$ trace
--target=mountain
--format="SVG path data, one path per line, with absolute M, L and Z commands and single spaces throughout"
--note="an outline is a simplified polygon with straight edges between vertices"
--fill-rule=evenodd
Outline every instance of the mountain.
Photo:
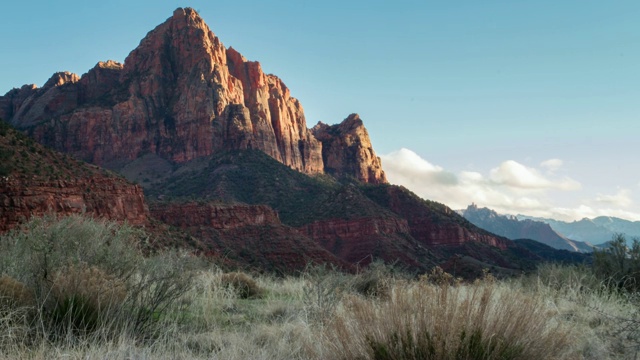
M 593 219 L 585 218 L 577 221 L 567 222 L 545 218 L 536 218 L 523 215 L 516 216 L 521 219 L 531 219 L 549 224 L 555 231 L 573 239 L 591 243 L 597 245 L 603 244 L 611 240 L 615 234 L 623 234 L 629 242 L 634 238 L 640 238 L 640 221 L 635 222 L 613 217 L 597 217 Z
M 555 231 L 546 223 L 529 219 L 520 220 L 514 216 L 500 215 L 491 209 L 485 208 L 479 208 L 474 203 L 461 212 L 465 218 L 477 226 L 499 235 L 513 240 L 522 239 L 529 239 L 537 241 L 556 249 L 566 250 L 578 252 L 589 252 L 593 251 L 592 247 L 588 244 L 579 241 L 575 241 L 561 235 Z
M 640 238 L 640 221 L 631 221 L 613 217 L 608 217 L 603 216 L 592 219 L 592 222 L 599 226 L 603 227 L 609 230 L 614 233 L 618 233 L 625 234 L 629 241 L 634 238 Z
M 11 90 L 0 99 L 0 116 L 41 143 L 59 151 L 71 154 L 80 159 L 117 170 L 146 154 L 154 154 L 173 163 L 181 163 L 227 150 L 244 149 L 258 149 L 293 169 L 309 174 L 328 172 L 370 183 L 386 183 L 380 160 L 374 152 L 363 124 L 356 115 L 349 116 L 341 126 L 315 129 L 320 141 L 307 126 L 302 106 L 278 76 L 264 74 L 258 62 L 248 61 L 233 48 L 227 49 L 192 8 L 178 8 L 168 20 L 151 31 L 128 56 L 123 64 L 112 61 L 101 62 L 81 77 L 67 72 L 56 73 L 40 89 L 33 85 Z
M 23 163 L 1 162 L 0 172 L 8 174 L 1 204 L 10 208 L 1 215 L 14 225 L 19 219 L 52 210 L 59 213 L 85 211 L 98 216 L 133 222 L 149 229 L 158 246 L 182 246 L 234 265 L 285 272 L 301 270 L 307 262 L 327 263 L 350 271 L 377 258 L 421 273 L 438 265 L 458 276 L 475 277 L 486 267 L 498 274 L 516 274 L 532 269 L 548 255 L 539 255 L 508 239 L 479 228 L 442 204 L 422 199 L 405 188 L 388 184 L 380 161 L 374 151 L 362 119 L 353 113 L 338 125 L 319 123 L 309 130 L 302 106 L 277 76 L 264 74 L 259 63 L 246 60 L 237 50 L 225 47 L 193 9 L 179 9 L 165 22 L 149 32 L 122 64 L 113 61 L 101 62 L 81 77 L 67 72 L 55 73 L 42 88 L 23 86 L 0 97 L 0 116 L 40 143 L 68 155 L 62 155 L 41 146 L 11 129 L 10 133 L 21 139 L 16 145 L 10 138 L 3 157 L 12 159 L 26 151 Z M 125 177 L 73 159 L 69 155 L 113 170 Z M 41 183 L 27 178 L 39 172 L 47 171 Z M 73 162 L 73 166 L 59 171 L 53 164 Z M 39 160 L 28 152 L 51 154 Z

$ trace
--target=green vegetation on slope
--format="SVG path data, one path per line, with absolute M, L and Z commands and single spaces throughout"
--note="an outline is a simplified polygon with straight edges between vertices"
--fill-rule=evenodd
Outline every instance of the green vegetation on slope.
M 214 156 L 206 167 L 190 171 L 177 171 L 166 181 L 148 190 L 149 200 L 163 195 L 165 199 L 235 202 L 251 204 L 265 204 L 277 210 L 283 223 L 296 227 L 318 220 L 335 219 L 349 219 L 363 217 L 397 216 L 371 201 L 355 186 L 350 184 L 344 185 L 327 176 L 311 177 L 291 169 L 258 150 L 229 151 Z
M 68 155 L 56 152 L 41 145 L 0 119 L 0 176 L 17 176 L 48 180 L 68 180 L 74 178 L 90 177 L 96 174 L 107 176 L 116 177 L 116 174 L 102 168 L 79 161 Z

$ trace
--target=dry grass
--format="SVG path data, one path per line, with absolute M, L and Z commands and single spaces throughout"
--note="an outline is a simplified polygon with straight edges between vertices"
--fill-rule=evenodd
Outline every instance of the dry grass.
M 569 339 L 569 330 L 553 319 L 558 313 L 546 305 L 543 299 L 488 281 L 472 285 L 457 286 L 416 283 L 393 288 L 389 301 L 378 302 L 351 296 L 342 303 L 332 325 L 326 330 L 335 345 L 335 357 L 345 359 L 503 359 L 562 358 Z
M 11 308 L 11 309 L 23 307 L 31 307 L 35 305 L 34 293 L 25 285 L 9 276 L 3 274 L 0 278 L 0 307 L 5 308 Z
M 499 281 L 489 278 L 476 283 L 451 285 L 447 282 L 438 284 L 421 280 L 384 280 L 388 287 L 386 296 L 367 296 L 347 286 L 331 287 L 330 293 L 318 290 L 319 275 L 282 278 L 263 276 L 254 277 L 257 286 L 265 290 L 261 298 L 243 298 L 236 291 L 225 286 L 223 272 L 216 268 L 199 271 L 192 288 L 184 293 L 178 301 L 187 303 L 187 323 L 166 323 L 162 334 L 151 343 L 139 343 L 125 331 L 118 337 L 101 338 L 99 334 L 76 343 L 56 343 L 44 342 L 30 345 L 6 344 L 0 348 L 0 358 L 48 359 L 53 358 L 77 359 L 94 358 L 125 359 L 352 359 L 538 359 L 604 359 L 633 358 L 635 350 L 625 337 L 616 335 L 616 321 L 608 316 L 629 316 L 636 308 L 622 297 L 588 289 L 578 282 L 570 282 L 571 286 L 548 285 L 543 277 L 529 277 L 519 280 Z M 343 284 L 352 277 L 328 272 L 324 282 Z M 333 304 L 329 312 L 317 313 L 318 303 Z M 331 296 L 330 302 L 322 296 Z
M 380 265 L 356 275 L 341 274 L 325 267 L 313 267 L 296 277 L 277 278 L 269 275 L 226 274 L 213 265 L 202 265 L 195 273 L 187 264 L 187 258 L 175 253 L 142 258 L 126 252 L 126 244 L 108 240 L 107 233 L 127 238 L 130 234 L 109 225 L 105 228 L 76 218 L 54 226 L 54 234 L 74 246 L 72 253 L 52 242 L 45 259 L 35 241 L 23 235 L 13 243 L 0 236 L 0 299 L 0 359 L 425 359 L 609 359 L 634 358 L 639 348 L 638 300 L 621 292 L 611 291 L 586 268 L 550 266 L 541 268 L 538 274 L 511 280 L 496 280 L 489 275 L 475 283 L 463 283 L 438 269 L 418 279 L 399 276 Z M 56 327 L 47 326 L 47 321 L 55 320 L 55 306 L 70 298 L 73 306 L 91 306 L 104 320 L 84 336 L 53 337 Z M 29 233 L 47 241 L 50 234 L 35 227 Z M 44 268 L 48 274 L 39 288 L 33 286 Z M 95 238 L 110 246 L 106 250 L 96 246 Z M 83 241 L 91 248 L 90 257 L 84 251 Z M 193 281 L 183 278 L 182 274 L 195 274 Z M 87 313 L 80 313 L 80 320 L 87 321 Z M 84 240 L 73 239 L 83 233 Z

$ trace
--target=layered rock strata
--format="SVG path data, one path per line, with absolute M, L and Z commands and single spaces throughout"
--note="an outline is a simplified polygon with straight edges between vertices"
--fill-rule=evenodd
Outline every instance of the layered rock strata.
M 143 225 L 147 223 L 147 208 L 142 190 L 139 186 L 105 177 L 96 177 L 85 179 L 61 180 L 32 180 L 18 179 L 11 177 L 1 177 L 0 182 L 0 233 L 15 227 L 29 218 L 51 214 L 62 216 L 81 213 L 100 218 L 137 225 Z

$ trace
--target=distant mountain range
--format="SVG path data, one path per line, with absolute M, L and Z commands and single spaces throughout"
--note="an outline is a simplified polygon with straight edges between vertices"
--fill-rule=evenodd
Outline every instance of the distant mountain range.
M 629 242 L 634 238 L 640 238 L 640 221 L 631 221 L 613 217 L 607 217 L 603 216 L 592 219 L 585 218 L 579 221 L 567 222 L 545 218 L 534 217 L 523 215 L 517 215 L 516 217 L 521 220 L 533 220 L 543 222 L 550 225 L 555 231 L 569 238 L 580 241 L 588 242 L 595 245 L 601 245 L 611 240 L 616 233 L 624 234 Z
M 544 222 L 531 219 L 519 219 L 514 216 L 508 215 L 501 215 L 493 210 L 486 208 L 479 208 L 474 204 L 467 206 L 467 209 L 459 211 L 460 214 L 475 225 L 498 235 L 503 236 L 512 240 L 525 239 L 531 239 L 547 245 L 556 249 L 567 250 L 577 252 L 589 252 L 593 251 L 590 244 L 580 241 L 573 240 L 559 232 L 554 230 L 550 225 Z

